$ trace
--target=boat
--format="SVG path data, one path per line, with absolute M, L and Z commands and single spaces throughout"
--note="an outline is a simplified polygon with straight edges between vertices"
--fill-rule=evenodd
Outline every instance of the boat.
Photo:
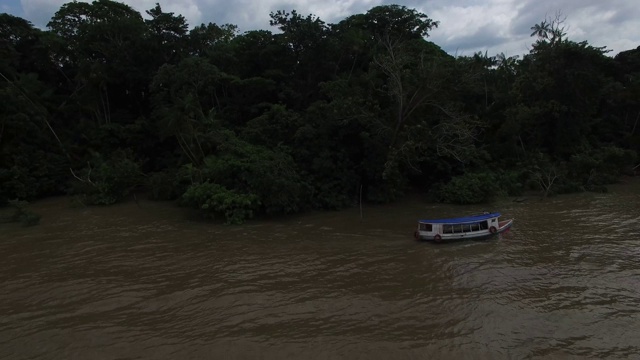
M 415 240 L 431 240 L 437 242 L 452 240 L 468 239 L 479 240 L 487 239 L 509 230 L 513 223 L 513 219 L 500 220 L 502 214 L 498 212 L 483 212 L 485 213 L 462 217 L 443 219 L 419 220 L 418 227 L 414 233 Z

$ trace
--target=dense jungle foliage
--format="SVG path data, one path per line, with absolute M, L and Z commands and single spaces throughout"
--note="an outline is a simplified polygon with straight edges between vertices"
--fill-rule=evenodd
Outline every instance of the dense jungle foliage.
M 379 6 L 331 25 L 314 16 L 281 11 L 270 14 L 274 32 L 262 30 L 239 33 L 235 25 L 202 24 L 191 28 L 182 16 L 165 12 L 157 5 L 143 16 L 127 5 L 109 0 L 97 0 L 92 3 L 72 2 L 63 5 L 42 31 L 24 19 L 1 13 L 0 17 L 0 203 L 8 204 L 61 194 L 75 195 L 86 204 L 113 204 L 140 190 L 159 200 L 175 200 L 233 224 L 261 214 L 286 214 L 312 209 L 339 209 L 360 202 L 387 203 L 411 191 L 422 191 L 443 202 L 480 203 L 501 195 L 516 196 L 527 190 L 539 190 L 545 195 L 579 191 L 604 191 L 624 173 L 633 173 L 640 147 L 640 47 L 609 57 L 606 49 L 568 40 L 557 17 L 533 26 L 531 51 L 522 58 L 481 54 L 453 57 L 426 38 L 439 23 L 418 11 L 396 5 Z

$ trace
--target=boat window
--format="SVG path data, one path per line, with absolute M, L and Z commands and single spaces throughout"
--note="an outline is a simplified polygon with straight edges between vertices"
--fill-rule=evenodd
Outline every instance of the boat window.
M 453 226 L 451 225 L 443 225 L 443 233 L 453 233 Z
M 420 224 L 420 230 L 423 231 L 431 232 L 432 230 L 432 224 Z

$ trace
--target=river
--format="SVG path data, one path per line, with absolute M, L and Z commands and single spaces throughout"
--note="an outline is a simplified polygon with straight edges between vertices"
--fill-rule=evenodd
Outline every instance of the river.
M 529 359 L 640 358 L 640 179 L 633 179 L 605 194 L 585 193 L 517 203 L 505 198 L 488 207 L 435 205 L 412 199 L 385 206 L 365 206 L 361 217 L 359 209 L 306 214 L 281 219 L 254 221 L 242 226 L 227 226 L 193 220 L 188 212 L 171 204 L 142 201 L 106 207 L 72 208 L 66 199 L 46 199 L 31 206 L 43 216 L 40 225 L 26 229 L 14 224 L 0 224 L 0 359 Z M 462 215 L 485 210 L 497 210 L 516 220 L 510 232 L 492 240 L 437 244 L 413 241 L 412 234 L 418 218 Z

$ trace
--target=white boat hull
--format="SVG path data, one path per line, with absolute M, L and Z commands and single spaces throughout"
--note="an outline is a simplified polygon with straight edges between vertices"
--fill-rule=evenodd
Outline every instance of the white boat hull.
M 498 222 L 496 218 L 496 226 L 491 226 L 487 229 L 464 232 L 452 233 L 442 233 L 442 227 L 434 226 L 433 231 L 426 231 L 416 230 L 414 235 L 417 240 L 430 240 L 438 242 L 442 242 L 467 239 L 474 240 L 482 240 L 487 239 L 509 230 L 513 223 L 513 219 L 504 220 Z

